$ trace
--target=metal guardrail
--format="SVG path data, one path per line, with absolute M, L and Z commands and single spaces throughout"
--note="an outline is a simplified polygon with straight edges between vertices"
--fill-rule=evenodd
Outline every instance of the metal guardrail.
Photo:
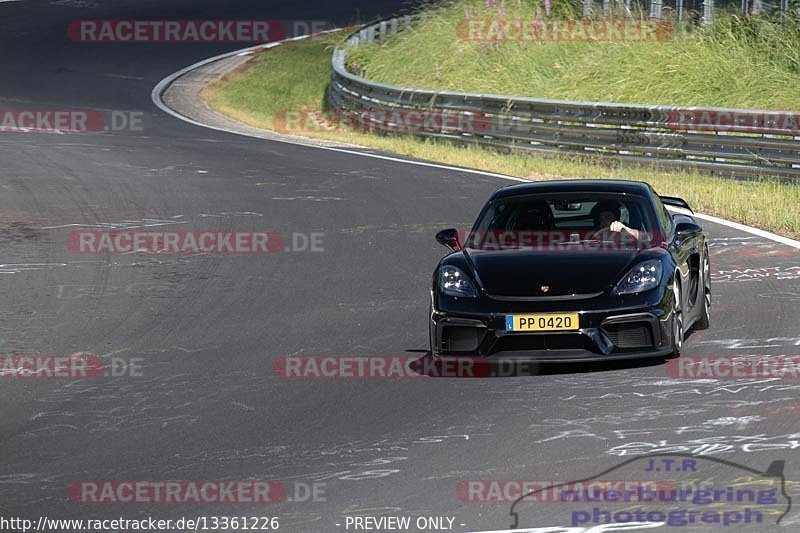
M 411 134 L 416 136 L 442 138 L 463 143 L 474 143 L 498 149 L 550 154 L 555 153 L 669 167 L 693 169 L 735 177 L 800 177 L 800 113 L 714 108 L 652 106 L 566 101 L 499 95 L 430 90 L 388 85 L 370 80 L 348 71 L 346 48 L 337 48 L 333 54 L 329 103 L 335 112 L 349 114 L 371 131 Z M 408 28 L 425 15 L 419 14 L 375 22 L 363 27 L 347 38 L 347 46 L 353 46 L 380 41 L 390 35 Z

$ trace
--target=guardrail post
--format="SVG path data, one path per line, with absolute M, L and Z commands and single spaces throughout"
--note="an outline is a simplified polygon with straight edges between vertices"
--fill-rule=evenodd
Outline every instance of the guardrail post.
M 704 24 L 711 24 L 713 21 L 714 4 L 714 0 L 704 0 L 703 3 L 704 12 L 702 20 Z
M 398 21 L 396 18 L 392 18 L 390 22 L 390 32 L 393 34 L 397 33 L 398 29 Z
M 380 35 L 379 39 L 382 40 L 386 39 L 387 33 L 387 22 L 383 20 L 380 24 L 380 31 L 379 35 Z
M 661 19 L 662 15 L 662 6 L 663 8 L 662 0 L 650 0 L 650 12 L 649 17 L 652 19 Z
M 603 0 L 602 8 L 603 10 L 603 16 L 607 18 L 608 16 L 609 18 L 610 4 L 610 0 Z
M 676 17 L 678 22 L 682 21 L 683 17 L 684 1 L 682 0 L 676 0 Z
M 583 17 L 585 18 L 589 18 L 593 9 L 593 0 L 583 0 Z

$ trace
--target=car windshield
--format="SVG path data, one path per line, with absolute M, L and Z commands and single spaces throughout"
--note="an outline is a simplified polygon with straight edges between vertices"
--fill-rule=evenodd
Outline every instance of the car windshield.
M 540 244 L 572 245 L 597 242 L 632 243 L 636 246 L 652 241 L 658 228 L 656 221 L 644 198 L 630 195 L 589 193 L 542 194 L 504 198 L 494 201 L 485 208 L 465 242 L 467 248 L 478 249 L 517 248 Z

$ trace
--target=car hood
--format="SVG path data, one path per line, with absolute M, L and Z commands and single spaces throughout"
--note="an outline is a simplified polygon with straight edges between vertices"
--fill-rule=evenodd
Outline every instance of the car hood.
M 512 250 L 494 251 L 467 249 L 464 253 L 476 273 L 485 291 L 493 296 L 516 297 L 529 297 L 583 295 L 604 292 L 613 287 L 633 262 L 637 253 L 633 251 L 620 251 L 597 253 L 561 251 L 552 252 Z

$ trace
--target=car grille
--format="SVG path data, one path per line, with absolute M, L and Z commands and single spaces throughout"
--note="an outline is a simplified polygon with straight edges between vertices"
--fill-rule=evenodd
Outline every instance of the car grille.
M 620 349 L 629 349 L 648 348 L 653 346 L 653 339 L 650 324 L 646 322 L 631 322 L 633 323 L 610 324 L 602 327 L 604 331 L 614 345 Z
M 503 352 L 537 351 L 548 350 L 589 350 L 597 353 L 597 349 L 591 341 L 585 336 L 578 334 L 512 334 L 499 337 L 492 349 L 492 353 Z

